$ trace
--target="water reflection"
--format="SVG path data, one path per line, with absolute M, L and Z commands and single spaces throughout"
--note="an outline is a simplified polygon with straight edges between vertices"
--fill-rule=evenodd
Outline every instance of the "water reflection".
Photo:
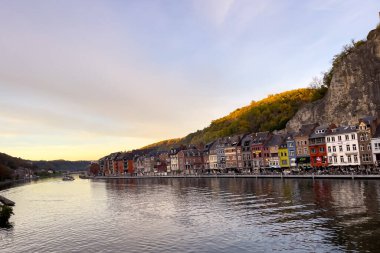
M 14 222 L 15 228 L 8 230 L 0 230 L 1 240 L 5 246 L 5 252 L 46 251 L 68 252 L 73 251 L 148 252 L 252 252 L 269 251 L 302 252 L 330 251 L 375 252 L 380 248 L 380 223 L 379 211 L 380 199 L 380 182 L 360 180 L 321 180 L 233 178 L 196 178 L 182 179 L 157 178 L 153 179 L 111 179 L 104 181 L 77 180 L 66 184 L 56 181 L 49 181 L 9 189 L 0 193 L 16 201 Z

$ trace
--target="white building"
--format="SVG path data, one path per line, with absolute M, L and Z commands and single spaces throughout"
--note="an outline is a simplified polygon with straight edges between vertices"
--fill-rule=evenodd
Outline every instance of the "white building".
M 177 172 L 179 169 L 178 152 L 181 150 L 177 148 L 172 148 L 169 153 L 170 163 L 170 171 L 175 172 Z
M 376 131 L 372 139 L 371 138 L 371 143 L 372 149 L 373 159 L 375 166 L 380 166 L 380 126 L 378 127 L 377 127 Z
M 357 130 L 357 126 L 345 126 L 332 129 L 331 132 L 326 135 L 326 142 L 327 148 L 328 162 L 330 166 L 356 166 L 360 165 L 358 139 Z

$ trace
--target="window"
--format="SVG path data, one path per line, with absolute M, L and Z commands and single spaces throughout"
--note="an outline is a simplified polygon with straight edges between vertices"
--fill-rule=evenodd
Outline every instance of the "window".
M 340 162 L 343 163 L 344 163 L 344 157 L 342 156 L 340 156 Z
M 336 153 L 336 146 L 334 146 L 332 148 L 334 153 L 335 151 Z
M 366 132 L 365 137 L 366 142 L 368 139 L 368 134 Z
M 369 143 L 367 146 L 367 150 L 370 151 L 371 149 L 371 145 Z
M 330 142 L 330 137 L 327 137 L 327 142 Z
M 351 155 L 347 155 L 348 162 L 351 163 L 352 161 Z
M 360 141 L 364 141 L 364 135 L 362 133 L 360 136 Z
M 339 147 L 339 151 L 342 152 L 343 152 L 343 149 L 341 145 Z
M 334 163 L 337 163 L 337 158 L 338 157 L 334 156 Z
M 332 137 L 332 142 L 335 142 L 335 137 Z
M 290 156 L 294 156 L 294 154 L 295 156 L 294 151 L 290 151 Z
M 345 140 L 349 140 L 349 135 L 345 135 Z
M 301 148 L 297 148 L 297 153 L 299 156 L 302 152 L 302 149 Z
M 380 147 L 379 143 L 374 143 L 375 150 L 378 150 Z
M 364 145 L 360 145 L 360 151 L 364 151 Z
M 308 154 L 308 148 L 304 147 L 304 154 Z
M 352 147 L 353 151 L 356 151 L 357 149 L 356 144 L 353 144 Z
M 354 155 L 354 162 L 357 163 L 358 161 L 358 156 L 356 155 Z
M 316 149 L 315 148 L 311 148 L 311 153 L 315 153 L 314 154 L 316 153 Z
M 331 164 L 333 161 L 332 162 L 332 157 L 330 155 L 328 158 L 329 163 Z
M 328 152 L 332 153 L 331 152 L 331 147 L 329 145 L 328 150 Z
M 307 145 L 307 141 L 304 141 L 304 145 Z
M 319 150 L 321 152 L 325 152 L 325 151 L 324 147 L 320 147 Z
M 346 145 L 346 150 L 349 151 L 350 151 L 350 145 Z
M 338 141 L 341 141 L 342 140 L 342 136 L 338 136 Z
M 355 137 L 355 134 L 351 134 L 351 139 L 353 140 L 357 139 Z
M 369 154 L 363 154 L 362 157 L 363 162 L 370 162 L 371 161 L 370 156 Z

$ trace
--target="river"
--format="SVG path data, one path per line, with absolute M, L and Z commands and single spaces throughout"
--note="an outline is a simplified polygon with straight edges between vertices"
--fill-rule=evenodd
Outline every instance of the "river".
M 16 202 L 11 220 L 13 227 L 0 229 L 0 252 L 197 252 L 373 252 L 377 252 L 380 248 L 380 180 L 296 179 L 210 178 L 177 179 L 179 178 L 87 180 L 76 178 L 76 181 L 62 181 L 58 179 L 49 179 L 21 185 L 0 191 L 0 194 Z

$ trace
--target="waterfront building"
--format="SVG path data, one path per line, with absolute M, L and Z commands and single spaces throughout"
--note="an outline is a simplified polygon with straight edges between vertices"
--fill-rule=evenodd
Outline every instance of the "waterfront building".
M 309 141 L 309 147 L 310 159 L 311 167 L 315 168 L 326 167 L 328 166 L 327 150 L 326 139 L 326 135 L 332 127 L 333 128 L 337 128 L 335 127 L 337 126 L 334 125 L 330 126 L 320 126 L 316 127 L 312 133 L 310 134 Z
M 285 136 L 277 134 L 273 134 L 271 139 L 266 142 L 264 146 L 265 147 L 267 147 L 269 151 L 268 166 L 271 168 L 277 169 L 280 168 L 279 150 L 279 148 Z
M 318 125 L 319 124 L 313 123 L 315 124 L 308 124 L 302 125 L 298 132 L 294 135 L 294 139 L 296 146 L 296 159 L 297 167 L 302 168 L 310 168 L 311 164 L 310 163 L 309 142 L 309 137 L 310 135 Z
M 278 149 L 279 161 L 279 166 L 283 169 L 289 168 L 290 166 L 289 153 L 287 145 L 287 138 L 289 136 L 286 136 L 286 138 L 283 139 Z
M 227 172 L 232 171 L 238 172 L 238 167 L 242 168 L 241 152 L 241 148 L 239 147 L 241 139 L 242 136 L 238 135 L 234 136 L 225 138 L 224 156 L 225 154 L 225 167 Z
M 143 175 L 145 174 L 145 170 L 144 163 L 145 157 L 143 156 L 136 156 L 134 159 L 134 166 L 136 169 L 137 176 L 138 175 Z
M 242 172 L 249 173 L 247 172 L 252 172 L 253 167 L 252 164 L 252 155 L 251 146 L 253 138 L 251 133 L 242 138 L 241 145 L 240 145 L 242 156 Z
M 269 155 L 270 155 L 268 147 L 264 145 L 269 141 L 272 136 L 272 134 L 268 132 L 259 132 L 257 133 L 253 133 L 252 136 L 253 137 L 251 146 L 252 154 L 252 161 L 254 169 L 258 170 L 269 166 Z
M 153 152 L 151 152 L 144 156 L 144 174 L 149 175 L 153 174 L 154 173 L 155 157 L 155 152 L 151 151 Z
M 215 140 L 211 145 L 209 149 L 209 166 L 210 172 L 215 173 L 218 169 L 218 163 L 217 150 L 217 146 L 218 140 Z
M 169 168 L 170 171 L 170 160 L 169 153 L 166 151 L 162 151 L 159 155 L 159 160 L 162 161 L 160 162 L 166 166 L 166 167 L 163 172 L 167 172 Z
M 226 145 L 226 138 L 219 138 L 216 142 L 216 150 L 217 160 L 218 170 L 222 172 L 224 172 L 226 167 L 225 147 Z
M 187 174 L 194 174 L 199 173 L 202 169 L 203 162 L 203 158 L 202 154 L 199 150 L 194 147 L 191 147 L 191 148 L 179 151 L 178 154 L 178 162 L 179 170 L 184 173 Z
M 372 167 L 374 162 L 373 161 L 373 156 L 371 143 L 371 139 L 372 135 L 376 130 L 375 122 L 375 118 L 373 117 L 364 117 L 366 118 L 359 119 L 359 123 L 357 131 L 358 137 L 359 153 L 360 165 L 364 167 Z
M 179 172 L 178 157 L 178 152 L 183 149 L 181 148 L 177 147 L 179 148 L 174 148 L 170 149 L 169 155 L 170 159 L 170 171 L 167 172 L 177 173 Z
M 372 155 L 374 163 L 375 166 L 378 167 L 380 166 L 380 124 L 376 129 L 376 130 L 371 140 L 371 145 Z
M 288 150 L 289 163 L 289 167 L 292 168 L 296 168 L 297 165 L 296 160 L 297 157 L 296 152 L 296 146 L 294 138 L 293 139 L 294 133 L 288 133 L 287 137 L 286 138 L 286 146 Z
M 328 164 L 335 167 L 340 166 L 360 166 L 359 153 L 359 147 L 357 131 L 357 126 L 340 126 L 342 127 L 332 128 L 331 130 L 326 136 L 326 140 L 328 160 Z
M 203 161 L 203 170 L 209 172 L 210 172 L 210 150 L 214 142 L 209 142 L 211 143 L 206 144 L 203 149 L 202 151 Z
M 124 173 L 124 161 L 125 153 L 119 153 L 115 158 L 115 164 L 116 166 L 114 172 L 115 175 L 123 175 Z

